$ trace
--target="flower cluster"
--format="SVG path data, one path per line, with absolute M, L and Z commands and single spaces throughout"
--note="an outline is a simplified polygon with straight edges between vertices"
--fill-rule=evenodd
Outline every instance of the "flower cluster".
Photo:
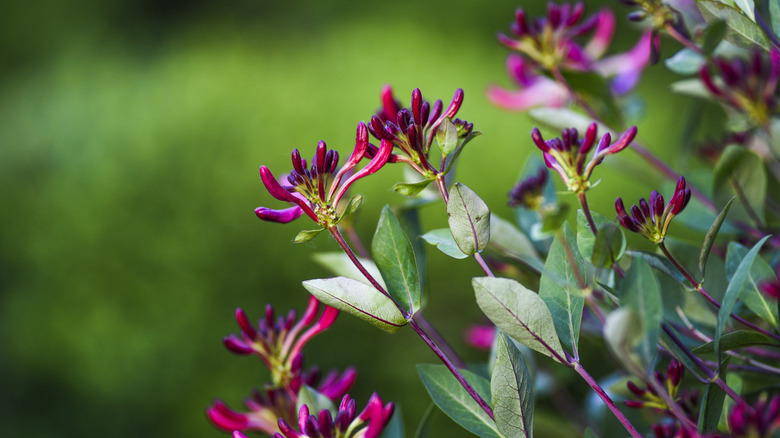
M 538 106 L 562 107 L 570 100 L 570 91 L 567 84 L 559 82 L 559 78 L 552 79 L 540 73 L 567 70 L 583 72 L 594 72 L 606 78 L 611 78 L 610 85 L 613 92 L 618 95 L 627 93 L 637 84 L 642 71 L 650 59 L 651 45 L 651 35 L 646 32 L 632 49 L 624 53 L 602 58 L 611 43 L 615 25 L 614 15 L 609 10 L 603 10 L 592 16 L 584 19 L 584 7 L 583 3 L 558 5 L 549 3 L 547 16 L 527 21 L 525 11 L 517 9 L 515 21 L 511 28 L 514 38 L 501 33 L 498 38 L 503 45 L 517 52 L 509 55 L 506 62 L 509 75 L 520 86 L 520 90 L 510 90 L 495 86 L 489 88 L 487 94 L 490 101 L 502 108 L 519 111 Z M 583 46 L 579 41 L 586 34 L 593 34 Z
M 780 75 L 780 50 L 773 48 L 767 60 L 763 51 L 753 51 L 749 62 L 740 58 L 729 60 L 719 57 L 713 59 L 710 66 L 705 64 L 700 71 L 700 77 L 704 85 L 716 98 L 737 110 L 744 113 L 752 123 L 761 126 L 766 126 L 776 107 L 776 100 L 775 96 Z M 713 73 L 717 79 L 713 78 Z
M 652 242 L 657 243 L 663 242 L 672 218 L 681 212 L 687 205 L 691 197 L 691 191 L 687 188 L 685 178 L 680 175 L 672 199 L 664 206 L 664 197 L 656 191 L 652 191 L 648 201 L 641 197 L 639 201 L 639 206 L 633 205 L 631 209 L 631 214 L 627 213 L 622 199 L 618 197 L 615 203 L 618 219 L 622 226 L 630 231 L 639 233 Z
M 349 212 L 348 207 L 339 208 L 339 203 L 349 187 L 356 181 L 379 170 L 388 161 L 393 144 L 383 141 L 379 148 L 374 147 L 371 160 L 365 167 L 353 173 L 356 166 L 367 155 L 370 145 L 368 141 L 368 128 L 361 121 L 358 125 L 355 147 L 350 157 L 343 167 L 338 169 L 339 154 L 333 150 L 328 150 L 324 141 L 320 141 L 309 167 L 296 148 L 292 153 L 292 161 L 293 169 L 287 178 L 286 184 L 278 181 L 266 166 L 260 166 L 260 175 L 265 186 L 271 195 L 276 199 L 294 204 L 291 208 L 276 210 L 260 207 L 255 210 L 256 215 L 263 220 L 286 223 L 295 219 L 305 213 L 323 228 L 328 228 L 336 225 L 345 213 Z
M 394 403 L 384 404 L 375 392 L 370 398 L 365 409 L 360 414 L 356 415 L 356 402 L 348 395 L 344 396 L 334 417 L 329 410 L 324 409 L 317 413 L 311 413 L 307 405 L 302 405 L 298 415 L 298 428 L 297 432 L 285 419 L 280 419 L 278 424 L 280 432 L 274 433 L 273 438 L 376 438 L 380 435 L 392 416 L 394 409 Z
M 509 195 L 509 200 L 508 204 L 513 207 L 522 206 L 531 210 L 539 210 L 544 202 L 543 191 L 548 178 L 548 172 L 545 168 L 540 167 L 537 173 L 522 180 L 513 188 Z
M 650 384 L 645 389 L 641 388 L 631 381 L 627 381 L 626 385 L 630 392 L 641 400 L 629 400 L 625 401 L 626 406 L 637 408 L 647 407 L 662 410 L 668 409 L 666 403 Z M 684 366 L 679 361 L 672 359 L 668 365 L 666 374 L 665 376 L 656 370 L 654 377 L 658 383 L 664 385 L 670 397 L 674 400 L 678 395 L 678 390 L 684 376 Z
M 438 100 L 432 105 L 423 99 L 419 88 L 412 91 L 411 108 L 402 108 L 394 97 L 391 86 L 385 86 L 382 91 L 382 106 L 371 119 L 368 129 L 373 136 L 383 142 L 388 142 L 396 147 L 401 154 L 391 154 L 389 162 L 405 162 L 426 178 L 433 179 L 445 168 L 436 169 L 429 161 L 429 154 L 435 139 L 447 154 L 455 147 L 462 147 L 473 135 L 473 124 L 454 117 L 461 107 L 464 97 L 462 88 L 456 91 L 448 107 L 444 109 L 442 101 Z M 452 130 L 454 145 L 441 144 L 447 141 L 436 133 L 446 128 Z M 377 153 L 375 148 L 369 147 L 369 156 Z
M 590 179 L 594 168 L 601 163 L 606 156 L 620 152 L 632 142 L 637 132 L 637 128 L 633 127 L 626 131 L 615 143 L 611 144 L 611 134 L 605 133 L 601 138 L 590 161 L 586 163 L 587 157 L 595 143 L 597 135 L 597 126 L 594 122 L 588 127 L 582 140 L 579 139 L 579 134 L 576 128 L 564 129 L 560 138 L 556 137 L 545 142 L 538 128 L 533 128 L 531 136 L 535 144 L 543 153 L 545 164 L 559 174 L 565 183 L 568 190 L 577 193 L 583 193 L 591 186 Z
M 776 432 L 780 431 L 780 395 L 776 394 L 768 399 L 765 394 L 757 400 L 752 406 L 745 403 L 738 403 L 732 410 L 728 417 L 728 422 L 731 432 L 731 437 L 744 438 L 752 437 L 763 438 L 767 438 L 775 436 Z

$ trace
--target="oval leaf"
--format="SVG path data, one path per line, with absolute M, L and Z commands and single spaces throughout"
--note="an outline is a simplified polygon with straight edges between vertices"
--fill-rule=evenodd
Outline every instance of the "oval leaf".
M 333 278 L 308 280 L 303 282 L 303 286 L 322 303 L 353 315 L 389 333 L 395 333 L 408 322 L 391 300 L 374 287 L 353 279 L 344 277 L 335 277 Z
M 627 273 L 622 289 L 621 306 L 631 309 L 638 319 L 641 331 L 638 341 L 637 349 L 646 370 L 650 367 L 657 353 L 657 346 L 663 315 L 663 308 L 659 283 L 652 269 L 642 258 L 636 258 Z
M 320 229 L 312 230 L 303 230 L 298 233 L 294 239 L 294 243 L 304 243 L 312 240 L 318 236 L 324 229 Z
M 529 265 L 535 269 L 541 269 L 543 265 L 531 240 L 521 231 L 511 223 L 495 215 L 491 214 L 490 220 L 491 236 L 489 246 L 504 255 L 518 260 Z
M 533 415 L 534 409 L 533 382 L 523 356 L 512 340 L 502 333 L 498 336 L 496 349 L 497 355 L 491 379 L 491 397 L 495 421 L 498 428 L 505 436 L 521 438 L 533 436 Z
M 460 183 L 456 183 L 449 189 L 449 198 L 447 206 L 448 223 L 454 239 L 461 251 L 468 255 L 472 255 L 484 249 L 490 238 L 490 210 L 482 199 L 468 187 Z
M 479 277 L 472 280 L 478 305 L 484 314 L 498 327 L 514 339 L 532 349 L 548 356 L 561 363 L 566 363 L 565 354 L 556 332 L 553 318 L 543 299 L 516 281 L 510 279 L 489 277 Z
M 698 73 L 702 66 L 705 64 L 706 60 L 702 55 L 692 50 L 693 49 L 684 48 L 671 57 L 666 59 L 664 63 L 668 69 L 675 73 L 682 75 L 689 75 Z
M 372 243 L 372 254 L 375 262 L 386 284 L 389 295 L 407 312 L 411 315 L 420 308 L 421 295 L 418 272 L 413 247 L 401 228 L 400 223 L 389 207 L 385 206 L 382 211 Z
M 578 342 L 585 298 L 578 283 L 577 277 L 584 278 L 585 268 L 583 261 L 575 242 L 575 238 L 568 224 L 564 224 L 562 232 L 557 235 L 551 247 L 540 278 L 539 296 L 546 304 L 553 318 L 555 329 L 564 347 L 570 351 L 576 351 L 576 346 Z
M 331 399 L 307 385 L 303 385 L 298 394 L 298 398 L 296 402 L 296 411 L 297 413 L 304 404 L 308 407 L 310 414 L 317 415 L 320 411 L 325 410 L 329 411 L 334 417 L 337 413 L 335 407 Z
M 494 422 L 469 394 L 444 365 L 421 364 L 417 366 L 418 372 L 425 387 L 436 405 L 453 420 L 464 428 L 480 437 L 487 438 L 503 438 Z M 490 383 L 483 377 L 465 370 L 460 370 L 464 377 L 474 389 L 486 402 L 490 403 Z
M 448 228 L 430 230 L 429 232 L 421 236 L 422 239 L 438 248 L 442 252 L 447 255 L 456 259 L 464 259 L 469 257 L 461 251 L 454 240 L 452 234 Z
M 400 182 L 393 185 L 392 190 L 401 194 L 408 197 L 413 197 L 417 195 L 430 185 L 433 180 L 431 179 L 427 179 L 422 181 L 413 183 L 402 183 Z

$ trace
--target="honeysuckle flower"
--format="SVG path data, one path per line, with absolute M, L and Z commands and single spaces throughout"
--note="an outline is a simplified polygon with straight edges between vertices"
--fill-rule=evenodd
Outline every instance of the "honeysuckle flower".
M 780 395 L 775 394 L 770 398 L 764 393 L 752 406 L 744 402 L 736 404 L 728 416 L 728 422 L 732 438 L 769 438 L 775 436 L 776 432 L 780 430 Z
M 615 143 L 611 144 L 611 134 L 605 133 L 600 139 L 592 157 L 586 164 L 587 156 L 595 144 L 597 133 L 597 126 L 594 122 L 587 128 L 584 138 L 580 141 L 577 128 L 564 129 L 560 138 L 555 138 L 545 141 L 537 127 L 532 130 L 531 136 L 535 144 L 543 153 L 545 164 L 560 175 L 569 191 L 581 193 L 591 187 L 590 178 L 595 167 L 601 163 L 606 156 L 620 152 L 632 142 L 637 132 L 637 127 L 630 127 Z
M 540 210 L 544 201 L 543 191 L 548 178 L 548 171 L 544 167 L 540 167 L 536 174 L 528 177 L 518 182 L 509 194 L 509 198 L 508 205 L 513 207 L 522 206 L 531 210 Z
M 326 306 L 323 312 L 319 315 L 320 303 L 312 295 L 306 310 L 302 318 L 296 322 L 297 315 L 295 311 L 291 310 L 286 317 L 282 316 L 275 320 L 273 306 L 267 305 L 265 318 L 261 318 L 257 327 L 253 326 L 242 309 L 236 309 L 236 319 L 241 330 L 240 337 L 233 334 L 225 338 L 223 342 L 227 349 L 235 353 L 243 355 L 253 354 L 258 356 L 271 371 L 272 381 L 276 387 L 288 386 L 295 377 L 296 362 L 304 345 L 316 335 L 324 331 L 332 325 L 339 313 L 337 309 Z
M 328 150 L 325 142 L 320 140 L 309 167 L 296 148 L 292 153 L 292 168 L 286 182 L 279 182 L 265 165 L 260 167 L 261 178 L 269 193 L 276 199 L 294 204 L 294 206 L 286 209 L 276 210 L 260 207 L 255 210 L 256 215 L 262 220 L 285 223 L 292 221 L 304 213 L 323 228 L 335 226 L 345 213 L 346 207 L 340 207 L 339 203 L 349 187 L 357 180 L 376 172 L 386 163 L 392 150 L 393 144 L 385 141 L 375 151 L 370 162 L 363 168 L 355 172 L 355 168 L 366 155 L 369 147 L 367 126 L 362 122 L 358 124 L 354 150 L 344 166 L 338 169 L 339 154 L 334 150 Z
M 763 52 L 758 50 L 752 52 L 749 62 L 740 58 L 729 60 L 719 57 L 714 58 L 710 65 L 704 65 L 700 71 L 700 78 L 707 89 L 720 101 L 745 114 L 752 123 L 761 126 L 766 126 L 776 108 L 776 100 L 775 96 L 780 76 L 780 50 L 773 47 L 767 58 Z
M 672 218 L 681 212 L 687 205 L 691 197 L 691 191 L 687 188 L 685 179 L 681 175 L 678 179 L 674 193 L 670 201 L 664 206 L 664 197 L 656 191 L 652 191 L 648 201 L 641 197 L 639 201 L 639 206 L 631 206 L 631 214 L 627 213 L 622 199 L 618 197 L 615 203 L 618 219 L 622 226 L 630 231 L 639 233 L 655 244 L 663 242 Z
M 473 137 L 473 124 L 454 117 L 462 105 L 464 94 L 462 89 L 457 89 L 448 107 L 444 108 L 441 100 L 437 100 L 433 105 L 423 99 L 419 89 L 413 90 L 410 108 L 402 108 L 394 97 L 391 86 L 385 86 L 382 91 L 382 106 L 372 118 L 368 126 L 369 133 L 384 143 L 389 141 L 400 153 L 390 155 L 389 162 L 404 162 L 409 164 L 419 173 L 427 178 L 433 179 L 446 169 L 437 169 L 429 160 L 429 154 L 439 128 L 446 123 L 452 123 L 459 148 Z M 378 153 L 376 148 L 369 146 L 368 157 Z
M 471 347 L 482 350 L 490 350 L 492 346 L 495 335 L 496 327 L 492 325 L 472 325 L 466 330 L 465 337 L 465 342 Z
M 637 408 L 646 407 L 664 410 L 668 407 L 666 403 L 651 385 L 641 388 L 632 381 L 628 380 L 626 384 L 630 392 L 638 398 L 638 400 L 627 400 L 624 402 L 628 407 Z M 684 376 L 684 366 L 679 361 L 672 359 L 668 365 L 666 374 L 664 375 L 657 371 L 653 374 L 656 381 L 664 386 L 673 401 L 677 398 L 680 385 Z
M 318 413 L 310 411 L 307 405 L 302 405 L 298 413 L 297 430 L 284 419 L 279 419 L 278 425 L 280 432 L 274 433 L 273 438 L 377 438 L 381 433 L 389 421 L 394 411 L 393 403 L 384 404 L 376 393 L 371 396 L 366 407 L 360 414 L 356 415 L 356 403 L 349 395 L 345 395 L 340 404 L 335 419 L 328 410 L 324 409 Z
M 225 431 L 259 431 L 270 435 L 279 431 L 278 424 L 279 418 L 291 421 L 296 418 L 296 406 L 298 393 L 303 385 L 310 386 L 334 402 L 342 398 L 353 384 L 356 376 L 355 370 L 351 367 L 341 374 L 333 371 L 320 382 L 319 373 L 315 368 L 305 373 L 297 369 L 298 383 L 286 388 L 267 387 L 263 392 L 256 390 L 243 402 L 248 411 L 238 411 L 230 408 L 220 400 L 216 400 L 212 406 L 207 410 L 207 415 L 214 425 Z M 297 364 L 300 368 L 300 359 Z
M 566 87 L 556 81 L 538 73 L 537 68 L 525 60 L 522 56 L 513 53 L 507 57 L 506 64 L 510 77 L 521 87 L 517 89 L 507 89 L 496 85 L 488 87 L 487 96 L 490 102 L 503 109 L 514 111 L 524 111 L 531 108 L 540 106 L 557 108 L 567 105 L 571 99 L 570 93 Z

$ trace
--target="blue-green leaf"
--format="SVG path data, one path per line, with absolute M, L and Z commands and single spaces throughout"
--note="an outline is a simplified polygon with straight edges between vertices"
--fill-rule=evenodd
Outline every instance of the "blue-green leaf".
M 363 274 L 354 264 L 347 254 L 342 251 L 337 252 L 328 252 L 316 253 L 312 255 L 312 259 L 319 265 L 337 276 L 348 277 L 362 282 L 370 285 L 370 283 Z M 380 272 L 372 260 L 358 257 L 358 259 L 363 266 L 382 287 L 386 288 Z
M 738 266 L 728 286 L 719 310 L 713 341 L 715 344 L 715 352 L 717 360 L 720 364 L 721 345 L 720 345 L 726 324 L 735 306 L 741 292 L 749 278 L 750 269 L 758 254 L 763 245 L 770 236 L 765 236 L 747 253 Z
M 756 21 L 755 16 L 755 5 L 753 0 L 734 0 L 736 4 L 743 13 L 754 22 Z
M 372 286 L 350 278 L 342 277 L 332 277 L 334 278 L 308 280 L 303 282 L 303 286 L 322 303 L 353 315 L 377 327 L 390 333 L 394 333 L 408 323 L 391 299 Z
M 531 291 L 518 282 L 510 279 L 489 277 L 479 277 L 472 280 L 478 305 L 484 314 L 499 328 L 514 339 L 532 349 L 548 356 L 562 363 L 566 361 L 564 351 L 556 332 L 552 316 L 545 303 L 539 295 Z
M 776 303 L 768 299 L 758 288 L 758 284 L 764 279 L 774 278 L 775 274 L 773 269 L 770 266 L 763 258 L 757 257 L 750 268 L 747 279 L 742 290 L 740 291 L 738 296 L 740 301 L 753 312 L 774 327 L 778 327 L 778 309 Z M 749 250 L 736 242 L 729 242 L 726 260 L 726 275 L 728 280 L 732 281 L 738 266 L 741 261 Z
M 731 198 L 712 224 L 705 236 L 699 256 L 698 264 L 701 274 L 704 275 L 705 273 L 707 259 L 720 229 L 727 215 L 734 198 Z
M 700 54 L 688 48 L 684 48 L 665 60 L 666 67 L 673 72 L 682 75 L 689 75 L 697 73 L 706 62 L 706 58 Z
M 444 365 L 421 364 L 417 366 L 418 372 L 425 387 L 436 405 L 453 420 L 467 430 L 482 438 L 503 438 L 494 422 Z M 481 376 L 462 369 L 461 373 L 483 400 L 490 404 L 490 382 Z
M 403 416 L 400 407 L 396 406 L 394 410 L 391 418 L 383 430 L 379 438 L 405 438 L 405 431 L 403 421 Z
M 728 31 L 724 38 L 728 41 L 738 46 L 749 49 L 757 45 L 762 47 L 768 50 L 771 46 L 766 36 L 759 26 L 753 21 L 747 17 L 738 9 L 717 0 L 696 0 L 696 3 L 703 16 L 708 23 L 719 20 L 724 21 L 728 27 Z
M 533 382 L 523 356 L 512 340 L 504 334 L 500 334 L 497 340 L 497 355 L 491 379 L 491 397 L 496 425 L 505 436 L 521 438 L 533 436 L 533 417 L 534 407 Z
M 584 297 L 577 278 L 579 275 L 580 281 L 584 281 L 585 266 L 576 244 L 574 236 L 568 224 L 564 224 L 561 232 L 554 240 L 549 252 L 540 281 L 539 295 L 547 305 L 552 316 L 556 331 L 564 347 L 570 351 L 575 352 L 578 341 L 584 304 Z
M 504 255 L 521 261 L 536 269 L 541 270 L 543 265 L 535 249 L 533 244 L 526 235 L 511 223 L 495 215 L 491 215 L 490 219 L 491 235 L 489 246 Z
M 646 369 L 650 368 L 657 352 L 657 346 L 663 315 L 663 308 L 658 280 L 649 265 L 640 258 L 635 258 L 627 274 L 622 288 L 621 306 L 629 308 L 637 315 L 642 331 L 638 344 L 638 352 Z
M 626 248 L 626 241 L 624 233 L 621 227 L 611 222 L 607 222 L 598 227 L 598 231 L 590 260 L 594 267 L 599 268 L 609 268 L 621 258 Z
M 421 236 L 422 239 L 438 248 L 442 252 L 447 255 L 456 259 L 464 259 L 469 256 L 462 252 L 455 241 L 449 228 L 442 228 L 440 229 L 435 229 L 428 232 Z
M 400 223 L 389 207 L 385 206 L 382 211 L 375 235 L 372 241 L 372 253 L 376 264 L 387 286 L 387 290 L 391 297 L 409 314 L 413 314 L 420 308 L 421 298 L 419 278 L 413 247 L 401 228 Z
M 449 198 L 447 206 L 448 223 L 454 239 L 461 251 L 468 255 L 473 255 L 482 250 L 486 247 L 490 238 L 490 210 L 483 200 L 473 191 L 461 183 L 456 183 L 449 189 Z

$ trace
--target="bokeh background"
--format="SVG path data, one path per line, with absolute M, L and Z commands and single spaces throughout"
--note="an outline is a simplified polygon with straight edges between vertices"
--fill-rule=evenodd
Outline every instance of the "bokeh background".
M 266 193 L 256 171 L 261 163 L 279 172 L 289 169 L 289 150 L 298 146 L 307 157 L 321 138 L 346 156 L 353 146 L 356 122 L 368 119 L 379 104 L 380 87 L 390 83 L 406 104 L 413 88 L 420 87 L 425 98 L 448 100 L 459 86 L 467 95 L 460 115 L 486 134 L 472 142 L 462 157 L 458 178 L 482 195 L 498 216 L 511 216 L 504 199 L 533 149 L 527 135 L 532 125 L 527 116 L 502 111 L 488 104 L 483 93 L 489 83 L 509 84 L 504 69 L 505 50 L 495 40 L 495 33 L 507 30 L 519 2 L 510 0 L 452 2 L 447 0 L 386 2 L 229 0 L 100 1 L 7 0 L 0 15 L 0 436 L 56 437 L 211 437 L 226 436 L 210 426 L 203 412 L 217 396 L 233 406 L 268 377 L 258 360 L 230 355 L 221 345 L 221 337 L 237 331 L 232 311 L 239 306 L 255 317 L 271 302 L 281 311 L 305 305 L 307 297 L 299 282 L 329 274 L 310 260 L 312 252 L 337 249 L 324 234 L 309 245 L 290 242 L 304 223 L 285 226 L 259 222 L 252 212 L 257 205 L 281 206 Z M 430 403 L 413 365 L 437 360 L 410 330 L 389 336 L 344 314 L 330 331 L 311 342 L 306 359 L 326 369 L 355 365 L 360 373 L 353 393 L 362 405 L 373 390 L 400 405 L 410 432 Z M 480 274 L 475 263 L 451 261 L 431 251 L 429 317 L 470 361 L 484 360 L 485 353 L 469 350 L 460 339 L 465 325 L 481 321 L 468 278 Z M 645 143 L 676 165 L 686 104 L 673 100 L 662 65 L 649 69 L 640 91 L 648 116 L 639 123 Z M 610 182 L 594 190 L 593 208 L 611 216 L 610 203 L 619 194 L 635 200 L 656 180 L 634 153 L 598 170 Z M 357 228 L 369 240 L 381 206 L 403 201 L 387 188 L 402 177 L 401 169 L 392 167 L 354 187 L 366 197 Z M 640 33 L 620 18 L 615 50 L 630 48 Z M 543 408 L 536 414 L 540 436 L 552 436 L 557 424 Z M 437 227 L 445 223 L 442 205 L 426 208 L 425 227 Z M 441 415 L 433 436 L 466 436 Z M 523 2 L 526 10 L 542 12 L 543 2 Z M 621 18 L 628 12 L 616 3 L 610 4 Z

